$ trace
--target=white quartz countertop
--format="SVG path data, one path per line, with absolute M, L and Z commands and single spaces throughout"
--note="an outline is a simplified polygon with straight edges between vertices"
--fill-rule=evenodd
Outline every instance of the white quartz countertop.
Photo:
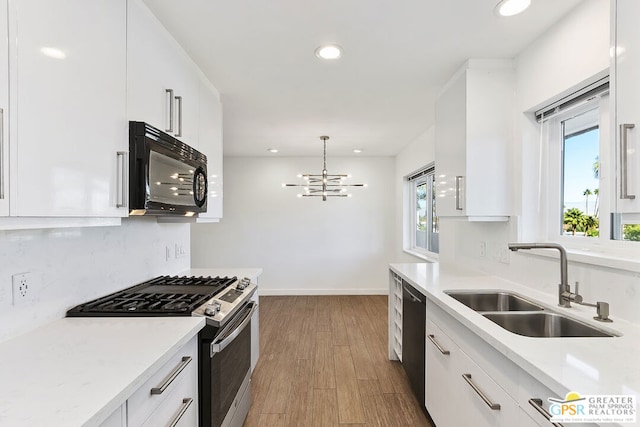
M 204 327 L 205 318 L 187 317 L 154 317 L 150 318 L 64 318 L 0 344 L 0 426 L 6 427 L 79 426 L 90 426 L 99 425 L 180 348 L 184 345 Z
M 447 270 L 434 263 L 417 263 L 413 264 L 391 264 L 390 268 L 410 283 L 430 300 L 483 339 L 497 350 L 562 397 L 571 390 L 584 395 L 640 395 L 640 326 L 616 318 L 614 306 L 611 311 L 612 324 L 594 321 L 595 308 L 572 304 L 571 308 L 557 307 L 557 297 L 493 276 Z M 522 336 L 511 333 L 442 292 L 454 289 L 508 290 L 539 302 L 547 309 L 579 320 L 601 329 L 620 335 L 616 337 L 594 338 L 535 338 Z

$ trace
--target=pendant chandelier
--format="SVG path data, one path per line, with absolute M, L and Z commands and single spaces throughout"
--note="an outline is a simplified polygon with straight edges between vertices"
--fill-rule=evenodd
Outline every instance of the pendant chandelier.
M 343 174 L 328 174 L 326 162 L 326 146 L 329 136 L 320 136 L 324 146 L 323 159 L 323 169 L 321 174 L 299 174 L 298 177 L 303 179 L 307 182 L 303 184 L 283 184 L 284 187 L 302 187 L 305 191 L 297 195 L 299 197 L 322 197 L 322 201 L 326 201 L 328 197 L 352 197 L 348 192 L 348 187 L 366 187 L 366 184 L 346 184 L 342 181 L 351 175 Z

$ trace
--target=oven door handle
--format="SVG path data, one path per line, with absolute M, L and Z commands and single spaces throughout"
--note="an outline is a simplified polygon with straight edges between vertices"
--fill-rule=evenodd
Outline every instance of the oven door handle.
M 211 343 L 210 350 L 210 357 L 213 357 L 214 354 L 221 352 L 241 333 L 250 322 L 252 317 L 253 313 L 257 310 L 258 306 L 255 302 L 251 302 L 246 306 L 251 306 L 248 312 L 243 319 L 241 323 L 237 326 L 233 332 L 227 335 L 224 331 L 221 335 L 226 335 L 226 337 L 219 342 L 215 340 Z

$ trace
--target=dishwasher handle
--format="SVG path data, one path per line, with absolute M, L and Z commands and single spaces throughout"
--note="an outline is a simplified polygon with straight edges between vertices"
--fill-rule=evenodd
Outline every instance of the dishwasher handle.
M 404 292 L 413 300 L 411 301 L 422 304 L 426 304 L 426 298 L 420 294 L 418 293 L 420 296 L 415 295 L 416 290 L 410 285 L 408 283 L 404 282 L 403 283 L 403 288 Z

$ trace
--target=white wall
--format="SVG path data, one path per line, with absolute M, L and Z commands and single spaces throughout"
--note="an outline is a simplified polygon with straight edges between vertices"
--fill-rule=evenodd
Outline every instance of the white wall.
M 408 235 L 409 230 L 404 230 L 404 208 L 407 204 L 405 188 L 404 177 L 434 161 L 435 156 L 434 133 L 434 128 L 432 125 L 430 128 L 410 143 L 396 156 L 395 161 L 394 189 L 395 193 L 394 238 L 394 258 L 391 262 L 417 262 L 422 260 L 403 251 L 404 243 L 410 238 Z
M 351 173 L 351 183 L 368 183 L 368 189 L 353 188 L 351 198 L 331 198 L 324 202 L 319 198 L 297 198 L 297 188 L 282 188 L 281 183 L 303 182 L 295 176 L 300 173 L 321 173 L 323 158 L 273 157 L 226 157 L 224 183 L 224 218 L 219 224 L 194 224 L 191 230 L 191 258 L 193 267 L 261 267 L 260 290 L 262 294 L 335 294 L 386 293 L 388 288 L 388 267 L 393 249 L 393 200 L 394 160 L 390 157 L 369 157 L 327 158 L 328 173 Z
M 510 241 L 539 240 L 542 232 L 538 229 L 541 212 L 538 192 L 539 166 L 539 126 L 531 117 L 531 111 L 570 92 L 586 80 L 609 68 L 609 1 L 589 0 L 583 2 L 571 13 L 547 31 L 516 58 L 517 82 L 516 140 L 512 147 L 514 212 L 518 215 L 503 223 L 478 223 L 441 219 L 440 246 L 441 261 L 452 261 L 460 268 L 470 268 L 505 277 L 553 295 L 557 294 L 557 286 L 560 277 L 558 259 L 522 253 L 511 253 L 506 249 Z M 569 263 L 569 282 L 580 281 L 580 294 L 588 301 L 604 300 L 610 303 L 612 316 L 640 323 L 640 293 L 638 289 L 638 273 L 574 262 Z M 480 257 L 480 242 L 486 242 L 486 253 L 484 257 Z
M 68 308 L 162 274 L 175 274 L 190 268 L 189 256 L 166 261 L 165 248 L 167 244 L 189 246 L 189 224 L 157 224 L 154 218 L 124 219 L 121 227 L 74 228 L 12 231 L 0 231 L 0 341 L 4 340 L 64 316 Z M 26 272 L 35 273 L 35 281 L 30 288 L 35 301 L 17 306 L 12 306 L 12 275 Z

